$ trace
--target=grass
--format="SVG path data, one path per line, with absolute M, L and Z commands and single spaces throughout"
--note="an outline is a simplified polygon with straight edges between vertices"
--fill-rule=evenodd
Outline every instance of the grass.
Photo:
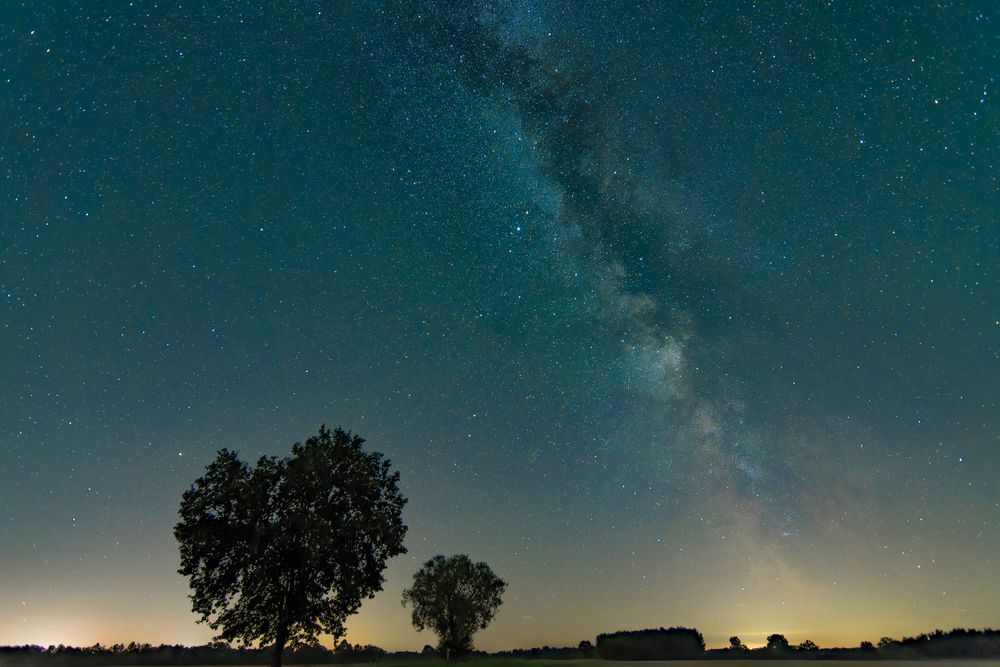
M 441 658 L 432 658 L 413 656 L 404 657 L 389 657 L 378 661 L 377 665 L 382 665 L 386 667 L 460 667 L 465 664 L 474 667 L 588 667 L 608 664 L 599 659 L 556 659 L 534 658 L 504 657 L 471 657 L 465 660 L 446 661 Z

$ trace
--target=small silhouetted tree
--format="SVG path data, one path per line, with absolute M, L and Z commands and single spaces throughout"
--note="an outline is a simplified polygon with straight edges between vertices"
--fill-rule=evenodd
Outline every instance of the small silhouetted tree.
M 801 643 L 796 647 L 798 650 L 807 651 L 814 651 L 819 649 L 817 644 L 811 640 L 807 639 Z
M 862 641 L 859 646 L 859 649 L 863 651 L 874 651 L 875 647 L 873 643 L 869 641 Z
M 898 643 L 892 637 L 884 636 L 879 640 L 877 644 L 877 648 L 881 650 L 890 648 L 894 647 Z
M 790 646 L 786 637 L 781 634 L 772 634 L 767 637 L 766 649 L 776 652 L 783 652 L 788 650 Z
M 475 632 L 488 626 L 502 602 L 502 595 L 507 585 L 484 562 L 474 563 L 465 555 L 456 555 L 448 558 L 439 555 L 427 561 L 415 575 L 412 587 L 403 591 L 402 604 L 412 606 L 412 623 L 418 630 L 431 629 L 439 638 L 439 649 L 446 659 L 472 651 L 472 637 Z
M 742 642 L 738 636 L 732 636 L 729 640 L 729 650 L 739 652 L 745 652 L 749 650 L 747 646 Z
M 406 529 L 400 515 L 406 500 L 398 489 L 399 475 L 379 453 L 362 450 L 363 439 L 338 428 L 333 432 L 321 426 L 319 434 L 293 446 L 290 458 L 262 457 L 252 469 L 233 452 L 223 449 L 182 498 L 175 534 L 180 546 L 181 574 L 190 577 L 192 609 L 226 641 L 273 643 L 272 665 L 280 667 L 284 646 L 314 645 L 320 632 L 342 637 L 346 618 L 357 611 L 362 601 L 381 589 L 387 559 L 406 552 L 402 544 Z
M 583 655 L 583 656 L 588 658 L 592 656 L 594 651 L 594 647 L 592 643 L 588 640 L 581 640 L 578 645 L 578 649 Z

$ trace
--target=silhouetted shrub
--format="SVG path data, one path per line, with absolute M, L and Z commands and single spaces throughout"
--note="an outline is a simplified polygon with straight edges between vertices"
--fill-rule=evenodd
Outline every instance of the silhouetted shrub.
M 648 629 L 636 631 L 621 631 L 597 636 L 596 650 L 600 657 L 609 660 L 673 660 L 696 659 L 703 657 L 705 646 L 704 639 L 700 632 L 691 628 L 674 627 L 670 628 Z

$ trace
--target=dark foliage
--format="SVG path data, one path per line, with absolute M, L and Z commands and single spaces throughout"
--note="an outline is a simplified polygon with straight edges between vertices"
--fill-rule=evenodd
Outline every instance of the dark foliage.
M 97 645 L 85 648 L 58 646 L 43 647 L 37 646 L 0 647 L 0 663 L 6 667 L 143 667 L 215 665 L 259 665 L 267 661 L 273 647 L 251 648 L 232 648 L 220 641 L 204 646 L 188 647 L 176 645 L 118 644 L 108 647 Z M 995 660 L 1000 658 L 1000 631 L 956 629 L 946 633 L 941 630 L 899 640 L 883 638 L 876 649 L 866 642 L 857 648 L 831 648 L 805 651 L 791 650 L 781 658 L 797 660 L 892 660 L 982 658 Z M 432 647 L 425 647 L 422 653 L 404 651 L 390 654 L 375 646 L 352 645 L 342 641 L 333 651 L 317 645 L 284 651 L 285 662 L 289 664 L 359 664 L 398 658 L 413 660 L 421 657 L 436 658 L 438 652 Z M 545 647 L 496 652 L 492 656 L 522 659 L 584 659 L 585 641 L 576 647 Z M 703 657 L 710 660 L 772 660 L 776 657 L 766 648 L 753 649 L 745 652 L 724 648 L 705 651 Z M 485 657 L 487 653 L 472 651 L 470 657 Z M 614 633 L 614 635 L 626 635 L 638 633 Z
M 495 657 L 500 657 L 522 659 L 567 660 L 578 660 L 593 657 L 593 648 L 588 649 L 580 646 L 574 647 L 554 647 L 546 645 L 546 646 L 523 649 L 517 649 L 501 651 L 491 654 Z
M 430 629 L 439 637 L 439 651 L 447 658 L 468 654 L 472 649 L 472 637 L 475 632 L 488 626 L 502 602 L 502 596 L 507 584 L 494 573 L 485 562 L 473 563 L 467 555 L 456 555 L 448 558 L 439 555 L 427 561 L 415 575 L 412 587 L 403 592 L 402 604 L 412 606 L 412 623 L 419 630 Z
M 780 653 L 788 652 L 790 646 L 789 642 L 785 636 L 781 634 L 772 634 L 767 637 L 766 649 L 773 652 Z
M 898 641 L 892 641 L 884 645 L 882 641 L 879 642 L 879 655 L 893 659 L 930 658 L 1000 658 L 1000 631 L 992 630 L 954 629 L 949 632 L 938 630 L 913 637 L 905 637 Z
M 750 649 L 742 642 L 738 636 L 732 636 L 729 640 L 729 650 L 736 652 L 746 652 Z
M 690 628 L 675 627 L 671 628 L 648 629 L 636 631 L 623 631 L 598 635 L 596 643 L 597 654 L 602 658 L 609 660 L 672 660 L 699 659 L 704 657 L 705 645 L 703 637 L 698 630 Z
M 402 541 L 406 531 L 400 514 L 406 500 L 398 490 L 399 476 L 381 454 L 362 451 L 363 440 L 338 428 L 332 432 L 321 426 L 319 434 L 293 446 L 289 458 L 262 457 L 252 469 L 233 452 L 223 449 L 189 490 L 184 493 L 174 534 L 180 545 L 181 574 L 190 577 L 192 607 L 226 642 L 274 644 L 272 664 L 280 664 L 283 648 L 313 645 L 321 632 L 343 637 L 345 619 L 358 610 L 362 600 L 381 590 L 386 560 L 405 551 Z
M 971 658 L 1000 659 L 1000 631 L 956 629 L 946 633 L 940 630 L 898 640 L 886 636 L 879 640 L 877 647 L 870 642 L 864 641 L 856 648 L 820 648 L 808 640 L 794 648 L 781 648 L 787 645 L 787 641 L 781 634 L 768 637 L 769 646 L 746 651 L 736 651 L 730 648 L 706 651 L 706 658 L 719 660 L 734 659 L 752 659 L 773 660 L 778 659 L 807 660 L 874 660 L 878 659 L 895 660 Z
M 107 647 L 99 645 L 83 648 L 52 646 L 45 648 L 37 646 L 8 647 L 0 648 L 0 663 L 9 667 L 43 665 L 54 667 L 112 667 L 139 666 L 143 667 L 221 665 L 259 665 L 266 662 L 272 657 L 273 647 L 251 648 L 232 648 L 220 641 L 203 646 L 188 647 L 179 645 L 153 645 L 132 643 L 127 646 L 119 644 Z M 357 664 L 379 660 L 389 654 L 379 647 L 341 644 L 335 651 L 319 646 L 307 646 L 283 651 L 284 663 L 297 665 L 320 664 Z

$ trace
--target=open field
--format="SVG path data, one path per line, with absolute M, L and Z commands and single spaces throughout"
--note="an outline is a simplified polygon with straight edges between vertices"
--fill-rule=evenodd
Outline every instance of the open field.
M 628 667 L 632 665 L 639 667 L 706 667 L 706 662 L 731 667 L 754 667 L 763 663 L 793 667 L 843 667 L 847 665 L 854 667 L 926 667 L 930 662 L 935 667 L 1000 667 L 1000 659 L 891 660 L 715 660 L 651 661 L 609 661 L 598 659 L 564 660 L 489 657 L 450 662 L 415 657 L 411 658 L 389 658 L 376 664 L 388 667 L 453 667 L 464 664 L 470 667 Z
M 598 665 L 605 667 L 625 666 L 632 664 L 638 667 L 705 667 L 707 662 L 734 667 L 753 667 L 763 662 L 774 667 L 781 665 L 787 667 L 844 667 L 848 664 L 852 667 L 928 667 L 929 662 L 935 667 L 1000 667 L 1000 659 L 953 659 L 931 660 L 760 660 L 707 660 L 685 661 L 639 661 L 633 662 L 594 660 L 571 661 L 577 664 Z M 556 663 L 561 661 L 544 661 L 551 663 Z M 533 661 L 520 661 L 526 663 Z M 499 661 L 496 667 L 500 667 Z
M 421 657 L 400 657 L 381 660 L 376 663 L 362 663 L 338 665 L 337 667 L 370 667 L 375 664 L 384 667 L 459 667 L 463 665 L 470 667 L 628 667 L 632 664 L 636 667 L 706 667 L 706 662 L 733 667 L 752 667 L 765 663 L 787 667 L 842 667 L 847 664 L 853 667 L 929 667 L 929 663 L 936 667 L 1000 667 L 1000 659 L 959 659 L 925 660 L 744 660 L 649 661 L 607 661 L 599 659 L 565 660 L 488 657 L 449 662 L 439 659 L 429 659 Z M 309 665 L 289 665 L 286 667 L 313 667 Z M 221 667 L 218 665 L 209 665 L 203 667 Z M 327 665 L 318 665 L 314 667 L 330 667 Z
M 854 667 L 927 667 L 930 662 L 935 667 L 1000 667 L 1000 659 L 893 660 L 707 660 L 685 661 L 607 661 L 599 659 L 563 660 L 486 657 L 460 661 L 431 660 L 415 658 L 390 658 L 376 663 L 386 667 L 452 667 L 465 664 L 471 667 L 627 667 L 632 664 L 638 667 L 706 667 L 706 662 L 731 667 L 754 667 L 763 663 L 786 667 L 843 667 L 847 665 Z
M 1000 667 L 1000 659 L 954 659 L 932 660 L 763 660 L 707 660 L 685 661 L 607 661 L 599 659 L 563 660 L 486 657 L 460 661 L 429 660 L 425 658 L 389 658 L 376 664 L 387 667 L 452 667 L 463 664 L 472 667 L 628 667 L 632 665 L 636 667 L 706 667 L 706 662 L 731 667 L 754 667 L 763 663 L 786 667 L 860 667 L 929 667 L 928 662 L 935 667 Z

